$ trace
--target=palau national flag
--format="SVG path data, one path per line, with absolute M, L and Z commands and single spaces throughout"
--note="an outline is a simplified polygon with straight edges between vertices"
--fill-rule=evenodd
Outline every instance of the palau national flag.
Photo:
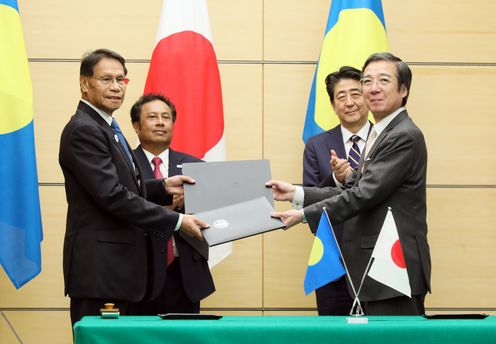
M 310 137 L 329 129 L 339 124 L 339 120 L 332 109 L 325 85 L 325 79 L 328 74 L 338 70 L 341 66 L 348 65 L 361 69 L 365 61 L 372 53 L 388 51 L 388 46 L 381 0 L 332 0 L 331 6 L 323 42 L 312 85 L 308 104 L 303 134 L 303 139 L 305 143 Z
M 332 227 L 325 212 L 323 212 L 318 226 L 311 252 L 304 282 L 304 290 L 306 295 L 318 288 L 338 279 L 346 273 L 341 259 L 341 255 L 334 236 Z
M 39 274 L 41 270 L 41 257 L 40 246 L 42 238 L 42 229 L 34 142 L 32 89 L 22 29 L 16 0 L 0 0 L 0 263 L 16 288 L 19 288 Z

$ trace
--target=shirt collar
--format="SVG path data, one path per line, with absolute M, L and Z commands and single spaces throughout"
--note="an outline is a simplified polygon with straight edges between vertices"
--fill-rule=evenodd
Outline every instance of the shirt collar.
M 80 100 L 89 106 L 99 114 L 108 124 L 110 127 L 112 120 L 112 116 L 108 114 L 104 111 L 96 107 L 91 103 L 88 101 L 84 99 L 82 99 Z
M 168 163 L 169 151 L 169 149 L 166 149 L 157 156 L 162 160 L 162 163 L 164 164 Z M 156 157 L 155 155 L 146 150 L 142 147 L 141 147 L 143 150 L 150 164 L 153 164 L 152 161 L 153 158 Z
M 357 135 L 364 141 L 366 141 L 369 131 L 370 126 L 370 122 L 368 120 L 363 127 L 355 134 L 354 134 L 347 129 L 341 125 L 341 131 L 343 139 L 343 142 L 348 142 L 351 138 L 351 136 L 356 135 Z
M 405 107 L 400 107 L 395 111 L 391 114 L 385 117 L 374 125 L 374 128 L 377 134 L 378 137 L 382 132 L 388 125 L 391 121 L 403 111 L 405 110 Z

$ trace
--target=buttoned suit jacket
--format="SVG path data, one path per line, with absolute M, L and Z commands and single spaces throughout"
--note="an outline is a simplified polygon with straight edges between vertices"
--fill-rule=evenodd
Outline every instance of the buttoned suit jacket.
M 63 265 L 66 296 L 78 298 L 105 298 L 136 302 L 144 297 L 147 285 L 147 257 L 145 237 L 149 231 L 161 232 L 167 239 L 171 236 L 179 218 L 179 214 L 148 201 L 144 197 L 156 203 L 172 202 L 172 197 L 167 195 L 161 181 L 150 181 L 145 183 L 135 157 L 133 156 L 135 168 L 118 142 L 112 129 L 99 114 L 84 102 L 80 102 L 77 110 L 63 130 L 60 143 L 59 162 L 64 175 L 66 195 L 68 204 L 66 230 L 64 241 L 63 258 Z
M 365 159 L 363 153 L 358 169 L 347 182 L 347 188 L 343 190 L 338 188 L 305 188 L 304 212 L 309 221 L 317 222 L 324 206 L 332 222 L 344 222 L 343 239 L 343 253 L 356 290 L 359 286 L 389 207 L 392 209 L 406 263 L 412 295 L 425 295 L 430 289 L 431 260 L 427 238 L 426 209 L 426 184 L 427 152 L 423 134 L 410 118 L 405 110 L 392 120 L 385 129 L 377 138 Z M 384 285 L 367 276 L 359 296 L 362 301 L 371 301 L 387 299 L 404 295 Z
M 189 299 L 193 302 L 197 302 L 214 292 L 215 288 L 208 264 L 207 260 L 195 250 L 180 236 L 178 232 L 174 232 L 174 237 L 176 248 L 178 251 L 180 268 L 184 290 Z M 153 258 L 151 278 L 149 281 L 149 287 L 147 299 L 154 300 L 160 293 L 164 287 L 167 273 L 166 256 L 167 258 L 167 241 L 163 235 L 150 236 L 150 243 L 151 249 L 150 254 Z M 203 161 L 191 155 L 169 149 L 169 162 L 168 166 L 169 176 L 179 175 L 182 174 L 181 165 L 188 162 L 200 162 Z M 134 152 L 143 174 L 144 180 L 153 180 L 154 177 L 152 168 L 141 146 L 138 146 Z M 177 209 L 175 210 L 184 213 L 184 209 Z

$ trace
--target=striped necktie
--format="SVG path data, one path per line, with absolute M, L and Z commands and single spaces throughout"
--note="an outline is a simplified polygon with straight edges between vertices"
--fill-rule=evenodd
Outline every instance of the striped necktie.
M 160 164 L 162 163 L 162 159 L 159 157 L 155 157 L 151 160 L 154 166 L 153 174 L 154 174 L 155 179 L 164 179 L 164 178 L 160 170 Z M 167 266 L 168 266 L 172 263 L 174 259 L 173 239 L 172 235 L 171 237 L 167 243 Z
M 357 135 L 352 135 L 350 139 L 352 141 L 352 145 L 349 151 L 348 158 L 348 162 L 350 163 L 350 167 L 351 167 L 355 170 L 357 169 L 360 159 L 361 155 L 360 150 L 358 144 L 360 137 Z

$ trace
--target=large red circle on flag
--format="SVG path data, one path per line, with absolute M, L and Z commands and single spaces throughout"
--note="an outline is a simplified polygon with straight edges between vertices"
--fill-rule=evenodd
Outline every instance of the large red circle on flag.
M 174 135 L 170 148 L 201 158 L 220 141 L 224 131 L 223 110 L 220 77 L 215 53 L 211 42 L 202 35 L 192 31 L 183 31 L 167 36 L 159 41 L 153 52 L 146 83 L 144 93 L 160 93 L 171 99 L 177 109 L 177 119 L 174 125 Z
M 402 249 L 401 245 L 399 240 L 396 240 L 392 246 L 391 251 L 391 257 L 394 263 L 399 267 L 404 269 L 406 266 Z

